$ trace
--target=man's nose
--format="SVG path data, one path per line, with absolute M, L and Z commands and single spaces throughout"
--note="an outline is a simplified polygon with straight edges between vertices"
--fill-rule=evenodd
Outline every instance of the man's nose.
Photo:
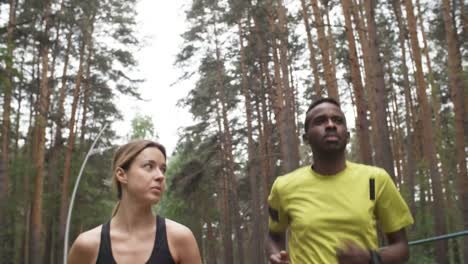
M 336 128 L 336 125 L 334 121 L 330 118 L 328 120 L 327 118 L 326 127 L 327 128 Z

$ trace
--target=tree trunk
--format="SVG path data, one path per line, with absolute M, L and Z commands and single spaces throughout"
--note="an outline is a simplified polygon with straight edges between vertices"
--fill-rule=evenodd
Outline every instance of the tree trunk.
M 410 207 L 411 211 L 414 216 L 416 212 L 415 197 L 415 192 L 414 185 L 415 187 L 414 144 L 414 134 L 411 130 L 412 124 L 412 117 L 411 113 L 413 113 L 410 92 L 410 84 L 408 74 L 408 70 L 406 62 L 406 48 L 405 44 L 406 28 L 403 23 L 401 6 L 399 0 L 393 0 L 392 2 L 393 10 L 395 14 L 399 30 L 399 43 L 402 55 L 402 59 L 401 61 L 403 78 L 405 99 L 405 106 L 406 110 L 405 113 L 406 135 L 407 139 L 406 148 L 406 160 L 407 168 L 405 171 L 405 175 L 408 180 L 408 186 L 411 198 L 410 201 Z
M 312 8 L 317 28 L 318 39 L 318 43 L 321 51 L 321 56 L 324 69 L 325 73 L 325 77 L 328 94 L 329 97 L 332 97 L 339 101 L 338 87 L 335 72 L 331 63 L 329 53 L 329 48 L 327 38 L 325 34 L 324 25 L 321 12 L 320 11 L 317 0 L 311 0 Z
M 448 49 L 448 68 L 450 95 L 454 106 L 455 118 L 455 138 L 457 154 L 457 164 L 458 168 L 457 173 L 459 176 L 458 181 L 460 201 L 462 208 L 463 223 L 464 229 L 468 229 L 468 180 L 465 147 L 465 138 L 468 137 L 464 124 L 468 123 L 468 117 L 466 113 L 468 107 L 465 103 L 466 99 L 467 87 L 463 82 L 463 74 L 460 51 L 458 48 L 458 42 L 456 32 L 454 28 L 453 21 L 450 12 L 450 1 L 446 0 L 442 0 L 442 10 L 443 16 Z M 468 264 L 468 237 L 465 237 L 463 250 L 464 254 L 464 262 Z
M 32 173 L 32 168 L 34 165 L 34 161 L 33 164 L 26 164 L 26 172 L 23 176 L 23 191 L 24 195 L 23 199 L 24 203 L 24 210 L 25 214 L 24 221 L 24 227 L 21 244 L 20 259 L 19 263 L 30 263 L 30 257 L 31 229 L 32 225 L 31 220 L 31 215 L 32 211 L 30 199 L 31 194 L 30 189 L 30 176 Z M 30 92 L 29 96 L 30 105 L 29 109 L 28 130 L 26 137 L 25 147 L 23 149 L 23 155 L 28 158 L 34 160 L 33 156 L 34 156 L 33 152 L 37 141 L 35 141 L 35 134 L 34 136 L 36 130 L 32 120 L 37 105 L 34 100 L 33 92 Z M 39 60 L 37 55 L 37 51 L 34 47 L 32 51 L 33 53 L 33 57 L 32 62 L 31 79 L 34 80 L 36 79 L 36 60 Z
M 288 147 L 286 148 L 287 152 L 285 158 L 286 168 L 287 172 L 294 170 L 299 166 L 299 141 L 296 128 L 295 116 L 296 116 L 294 105 L 294 90 L 289 81 L 289 75 L 290 77 L 288 66 L 289 66 L 288 49 L 288 34 L 285 8 L 282 2 L 283 0 L 277 2 L 277 11 L 279 20 L 280 58 L 280 62 L 282 73 L 282 79 L 284 98 L 284 111 L 283 120 L 285 123 L 286 129 L 285 140 Z
M 59 174 L 62 170 L 58 163 L 59 159 L 63 154 L 63 138 L 62 134 L 64 115 L 64 104 L 67 90 L 68 70 L 69 57 L 70 51 L 72 44 L 71 38 L 72 34 L 72 30 L 70 29 L 66 36 L 67 41 L 67 45 L 65 50 L 64 57 L 62 79 L 61 87 L 59 91 L 59 95 L 57 105 L 57 109 L 55 123 L 55 129 L 53 137 L 53 145 L 51 149 L 49 168 L 50 186 L 56 190 L 60 188 L 59 183 Z M 58 263 L 62 260 L 60 250 L 54 250 L 55 254 L 51 257 Z M 57 249 L 61 249 L 62 245 L 59 243 L 63 241 L 59 238 L 60 239 L 55 239 L 56 244 L 53 246 Z M 54 213 L 52 214 L 55 218 L 58 215 L 60 218 L 59 206 L 54 207 Z
M 372 129 L 370 133 L 372 145 L 377 146 L 379 138 L 377 129 L 373 129 L 378 126 L 377 121 L 375 105 L 371 102 L 374 102 L 376 97 L 374 88 L 374 81 L 372 77 L 371 70 L 373 66 L 369 60 L 368 52 L 368 42 L 365 27 L 366 29 L 366 25 L 361 18 L 358 5 L 355 1 L 352 1 L 352 5 L 350 10 L 352 14 L 356 27 L 358 35 L 361 53 L 363 58 L 364 70 L 365 75 L 364 76 L 365 83 L 364 90 L 367 94 L 367 107 L 369 111 L 370 122 Z M 373 157 L 373 164 L 375 164 L 375 157 Z M 374 152 L 376 151 L 376 147 L 374 147 Z M 372 146 L 370 150 L 372 154 Z
M 372 155 L 369 137 L 370 139 L 369 124 L 367 117 L 367 104 L 365 98 L 365 94 L 363 86 L 357 53 L 355 43 L 354 33 L 352 25 L 350 12 L 351 10 L 350 1 L 346 0 L 341 0 L 346 26 L 346 34 L 349 45 L 349 59 L 351 66 L 351 74 L 356 104 L 357 112 L 356 125 L 359 142 L 359 151 L 362 163 L 372 165 Z
M 19 84 L 18 87 L 18 97 L 17 102 L 18 100 L 18 106 L 16 110 L 15 125 L 15 141 L 13 154 L 13 158 L 15 161 L 18 157 L 19 142 L 20 136 L 21 135 L 20 128 L 21 112 L 23 100 L 23 96 L 22 91 L 23 93 L 24 80 L 22 79 Z M 25 56 L 22 56 L 20 70 L 22 72 L 24 72 L 24 64 Z
M 401 123 L 398 108 L 398 104 L 396 94 L 396 90 L 393 84 L 394 77 L 392 67 L 388 67 L 387 70 L 390 82 L 390 87 L 391 105 L 388 106 L 392 111 L 390 112 L 391 118 L 393 122 L 392 135 L 393 143 L 392 147 L 393 151 L 395 164 L 397 173 L 397 178 L 400 187 L 403 182 L 407 182 L 404 175 L 405 174 L 401 172 L 405 170 L 403 168 L 405 165 L 402 156 L 403 149 L 400 147 L 404 144 L 402 143 L 401 128 Z M 386 47 L 385 51 L 385 55 L 388 60 L 387 62 L 390 66 L 390 59 L 389 57 L 391 52 L 390 47 Z
M 14 37 L 14 30 L 16 22 L 16 0 L 9 0 L 9 19 L 7 27 L 7 48 L 6 53 L 4 87 L 2 124 L 1 135 L 0 166 L 0 226 L 3 227 L 0 231 L 0 248 L 7 249 L 12 248 L 11 244 L 13 237 L 13 227 L 11 221 L 9 221 L 10 211 L 12 209 L 9 204 L 10 180 L 10 159 L 9 155 L 10 151 L 10 125 L 11 103 L 13 88 L 13 65 Z M 12 252 L 5 250 L 0 253 L 0 258 L 6 260 L 13 258 Z
M 462 24 L 463 31 L 462 32 L 462 43 L 465 43 L 466 46 L 466 42 L 468 39 L 468 20 L 466 17 L 466 12 L 464 4 L 465 0 L 459 0 L 460 15 L 460 19 Z
M 252 107 L 250 95 L 248 87 L 247 78 L 246 58 L 244 48 L 243 30 L 240 18 L 238 22 L 240 47 L 240 62 L 242 85 L 242 92 L 245 99 L 245 106 L 247 126 L 248 153 L 247 170 L 247 175 L 249 179 L 251 197 L 252 201 L 252 212 L 253 220 L 252 235 L 253 245 L 251 249 L 252 259 L 254 263 L 262 263 L 262 254 L 258 254 L 263 250 L 262 240 L 263 242 L 260 226 L 260 215 L 259 196 L 257 178 L 258 171 L 255 162 L 256 153 L 254 139 L 253 141 L 252 114 Z
M 224 259 L 224 263 L 232 264 L 234 260 L 233 250 L 232 233 L 231 209 L 231 205 L 230 188 L 230 180 L 226 170 L 222 170 L 223 184 L 222 193 L 223 191 L 223 201 L 222 205 L 223 209 L 223 233 L 222 237 L 223 241 Z M 222 116 L 219 112 L 221 107 L 219 105 L 219 100 L 215 100 L 217 101 L 216 105 L 218 129 L 221 137 L 225 137 L 223 135 L 221 121 Z M 223 164 L 224 168 L 228 167 L 225 165 L 227 160 L 224 156 L 227 153 L 224 151 L 223 142 L 221 145 L 221 150 L 223 153 Z M 225 139 L 221 139 L 222 143 Z
M 412 0 L 405 0 L 408 22 L 408 26 L 410 34 L 413 53 L 416 66 L 417 84 L 418 99 L 422 114 L 423 138 L 425 142 L 433 142 L 434 138 L 430 111 L 428 104 L 424 76 L 422 68 L 421 55 L 416 27 L 416 19 L 414 15 Z M 435 231 L 438 236 L 445 233 L 446 228 L 444 208 L 443 205 L 443 196 L 441 186 L 441 180 L 437 165 L 437 160 L 434 145 L 432 144 L 423 144 L 424 154 L 424 160 L 427 166 L 429 166 L 433 193 L 434 197 L 434 205 Z M 436 251 L 437 263 L 447 263 L 447 241 L 442 241 L 436 243 Z
M 309 51 L 309 60 L 310 66 L 312 70 L 312 74 L 314 79 L 313 90 L 314 91 L 316 96 L 321 97 L 322 95 L 320 83 L 320 78 L 316 61 L 315 59 L 316 57 L 315 49 L 313 45 L 311 30 L 309 22 L 309 17 L 308 8 L 305 2 L 305 0 L 301 0 L 302 12 L 305 27 L 307 38 L 307 43 Z
M 231 200 L 233 212 L 233 225 L 235 230 L 238 254 L 237 263 L 243 264 L 244 260 L 243 237 L 241 229 L 241 219 L 237 193 L 237 181 L 235 177 L 234 159 L 232 147 L 232 137 L 229 125 L 229 122 L 227 114 L 227 101 L 225 93 L 223 73 L 223 66 L 221 60 L 220 49 L 218 45 L 218 38 L 216 26 L 216 17 L 215 20 L 215 26 L 214 30 L 216 50 L 217 72 L 217 83 L 222 116 L 224 137 L 224 149 L 226 158 L 227 172 L 229 179 L 230 186 L 229 187 L 232 198 Z
M 205 259 L 207 264 L 217 264 L 217 258 L 215 240 L 216 242 L 216 237 L 213 230 L 213 225 L 209 219 L 206 223 L 207 228 L 207 232 L 206 241 L 208 242 L 212 242 L 213 244 L 214 245 L 205 247 L 207 250 L 207 256 Z
M 84 86 L 83 95 L 83 103 L 82 107 L 83 111 L 82 113 L 81 128 L 80 141 L 79 139 L 80 145 L 84 143 L 86 131 L 87 115 L 89 104 L 89 99 L 91 91 L 91 67 L 93 55 L 93 42 L 92 38 L 94 31 L 94 25 L 95 21 L 96 11 L 94 11 L 90 21 L 89 38 L 87 46 L 88 47 L 87 51 L 88 55 L 86 65 L 86 81 Z
M 268 104 L 266 94 L 273 90 L 272 83 L 268 69 L 268 61 L 267 63 L 268 53 L 265 47 L 265 41 L 264 36 L 261 32 L 258 17 L 254 16 L 256 41 L 256 49 L 259 55 L 259 65 L 260 69 L 259 73 L 259 77 L 261 84 L 261 88 L 259 94 L 261 105 L 261 113 L 262 119 L 261 121 L 263 129 L 260 133 L 260 147 L 263 151 L 264 155 L 262 159 L 265 163 L 266 169 L 262 170 L 263 179 L 264 179 L 263 185 L 264 193 L 264 203 L 266 203 L 267 196 L 274 173 L 273 156 L 272 158 L 273 150 L 271 139 L 272 124 L 271 123 L 268 114 Z M 266 82 L 266 88 L 265 85 L 265 80 Z
M 31 218 L 31 229 L 30 252 L 30 263 L 38 263 L 42 260 L 41 255 L 42 212 L 43 193 L 44 171 L 45 135 L 45 129 L 47 124 L 47 120 L 49 105 L 48 69 L 49 41 L 49 34 L 51 19 L 50 15 L 51 11 L 51 1 L 49 0 L 45 4 L 44 11 L 45 28 L 43 34 L 43 39 L 41 45 L 42 73 L 39 101 L 39 110 L 36 117 L 35 132 L 37 141 L 36 142 L 37 147 L 34 161 L 35 173 L 35 188 L 33 198 Z
M 332 28 L 330 18 L 329 5 L 329 1 L 324 1 L 322 2 L 325 6 L 325 15 L 327 22 L 327 35 L 328 33 L 327 39 L 328 45 L 330 52 L 330 60 L 331 68 L 336 79 L 337 74 L 336 73 L 336 47 L 335 42 L 333 36 Z
M 78 71 L 76 76 L 74 92 L 73 93 L 73 98 L 69 124 L 69 134 L 65 153 L 64 162 L 64 169 L 62 185 L 61 204 L 60 208 L 59 229 L 59 243 L 64 240 L 65 224 L 68 210 L 69 202 L 69 195 L 71 167 L 74 144 L 75 144 L 75 126 L 76 110 L 77 112 L 83 71 L 83 65 L 85 49 L 86 44 L 88 36 L 86 36 L 82 41 L 80 48 L 80 54 Z
M 56 60 L 59 53 L 59 49 L 60 45 L 59 45 L 61 26 L 61 19 L 58 19 L 57 23 L 55 26 L 56 30 L 55 35 L 54 45 L 52 49 L 52 60 L 50 72 L 50 79 L 52 82 L 51 84 L 55 83 L 55 72 Z M 65 0 L 61 0 L 60 9 L 58 13 L 63 16 L 63 13 L 65 5 Z
M 280 146 L 282 165 L 282 172 L 285 173 L 297 168 L 298 164 L 298 148 L 297 144 L 293 144 L 295 135 L 294 130 L 289 123 L 290 116 L 287 115 L 291 113 L 290 95 L 288 89 L 289 89 L 289 85 L 287 69 L 283 64 L 287 64 L 287 58 L 283 50 L 281 62 L 278 53 L 278 49 L 277 40 L 275 36 L 277 32 L 273 12 L 273 5 L 271 0 L 267 0 L 267 5 L 268 21 L 270 32 L 275 32 L 271 34 L 271 37 L 274 67 L 274 88 L 271 92 L 273 103 L 273 109 L 275 113 L 276 124 L 278 127 L 280 142 Z M 280 24 L 280 33 L 278 34 L 284 34 L 285 30 L 281 28 L 286 25 Z M 281 74 L 281 69 L 283 69 L 283 77 Z M 284 39 L 282 44 L 284 44 Z
M 376 125 L 375 129 L 378 137 L 375 149 L 376 157 L 376 164 L 379 166 L 384 168 L 392 177 L 394 180 L 394 168 L 390 138 L 387 122 L 386 104 L 386 95 L 384 77 L 383 64 L 379 55 L 379 52 L 377 40 L 377 30 L 375 20 L 375 0 L 365 0 L 365 6 L 367 22 L 368 36 L 368 45 L 369 61 L 372 66 L 371 71 L 375 92 L 375 99 L 370 103 L 375 105 L 373 107 L 376 111 Z

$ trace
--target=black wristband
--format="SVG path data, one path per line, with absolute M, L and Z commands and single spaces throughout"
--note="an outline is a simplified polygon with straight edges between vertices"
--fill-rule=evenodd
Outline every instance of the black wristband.
M 371 259 L 370 260 L 370 264 L 380 264 L 382 263 L 381 260 L 380 254 L 375 250 L 369 250 Z

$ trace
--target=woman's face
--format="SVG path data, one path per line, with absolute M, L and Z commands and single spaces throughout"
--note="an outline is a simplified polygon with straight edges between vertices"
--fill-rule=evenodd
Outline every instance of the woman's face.
M 141 200 L 143 202 L 148 202 L 152 204 L 159 202 L 165 189 L 165 178 L 164 174 L 166 170 L 166 160 L 162 152 L 157 147 L 147 147 L 136 156 L 129 168 L 122 176 L 123 180 L 119 179 L 123 187 L 125 187 L 127 194 L 137 200 Z

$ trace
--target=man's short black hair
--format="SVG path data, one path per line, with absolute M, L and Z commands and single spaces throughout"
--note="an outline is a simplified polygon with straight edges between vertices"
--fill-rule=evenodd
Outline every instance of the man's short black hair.
M 304 125 L 305 133 L 307 133 L 308 129 L 308 123 L 307 116 L 310 111 L 318 105 L 324 103 L 330 103 L 335 105 L 341 109 L 340 103 L 335 99 L 330 97 L 326 97 L 324 98 L 320 98 L 316 100 L 311 104 L 306 112 L 305 116 Z

